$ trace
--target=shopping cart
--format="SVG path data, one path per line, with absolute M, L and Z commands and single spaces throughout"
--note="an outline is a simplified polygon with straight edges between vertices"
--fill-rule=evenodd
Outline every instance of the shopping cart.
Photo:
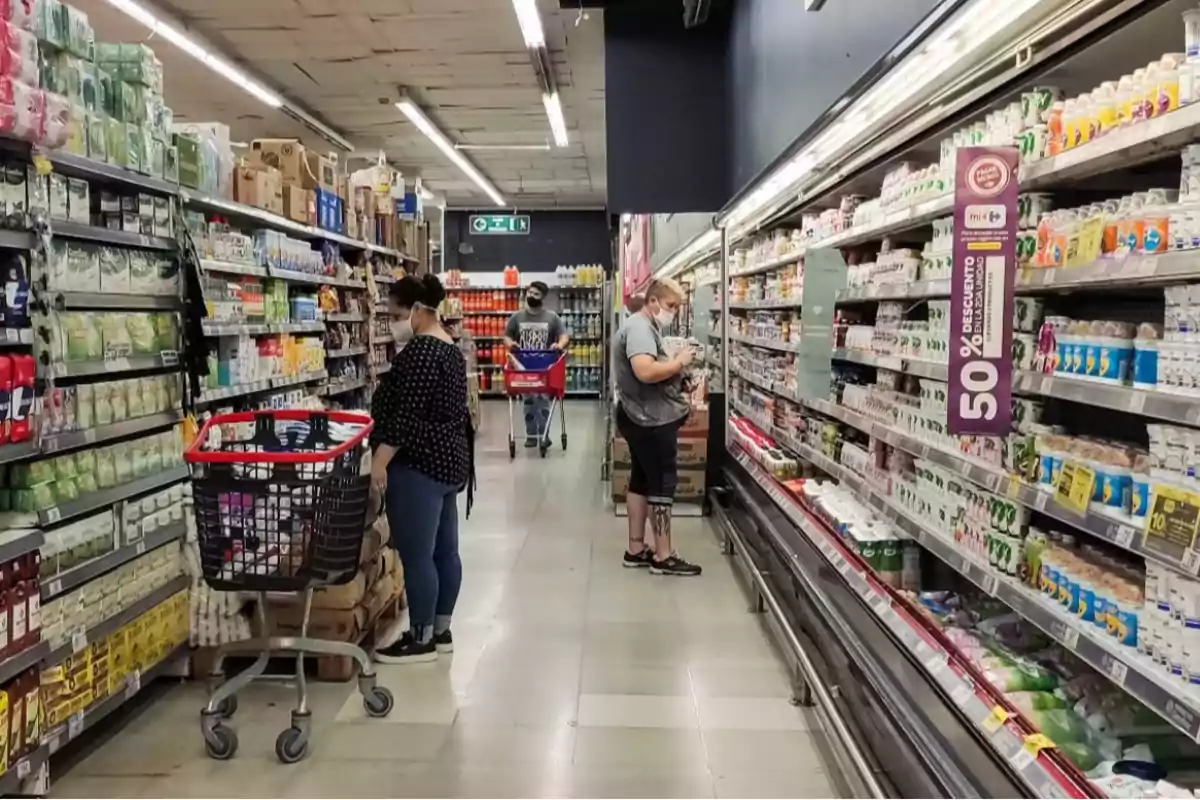
M 195 443 L 184 454 L 195 469 L 193 492 L 202 574 L 207 584 L 216 590 L 257 592 L 258 637 L 218 648 L 209 679 L 209 702 L 200 715 L 207 755 L 220 761 L 233 757 L 238 747 L 236 731 L 226 722 L 237 710 L 237 692 L 262 675 L 273 651 L 296 653 L 297 707 L 291 712 L 291 725 L 276 738 L 275 753 L 283 763 L 295 763 L 306 755 L 311 727 L 304 667 L 305 652 L 350 657 L 359 663 L 358 687 L 368 716 L 387 717 L 395 702 L 389 690 L 379 686 L 368 654 L 355 644 L 307 637 L 314 588 L 348 583 L 356 576 L 370 498 L 370 488 L 366 439 L 374 424 L 368 416 L 354 413 L 281 410 L 215 415 L 204 424 Z M 268 636 L 267 592 L 304 592 L 303 616 L 299 636 Z M 226 681 L 223 674 L 224 659 L 236 653 L 259 655 L 252 666 Z
M 567 448 L 564 399 L 566 382 L 565 362 L 566 354 L 558 350 L 514 350 L 509 355 L 504 368 L 505 391 L 508 396 L 509 414 L 509 446 L 510 460 L 515 458 L 516 448 L 513 418 L 515 398 L 530 395 L 550 395 L 551 403 L 545 428 L 539 432 L 538 443 L 540 455 L 544 458 L 550 445 L 550 423 L 557 407 L 561 423 L 561 439 L 563 450 Z

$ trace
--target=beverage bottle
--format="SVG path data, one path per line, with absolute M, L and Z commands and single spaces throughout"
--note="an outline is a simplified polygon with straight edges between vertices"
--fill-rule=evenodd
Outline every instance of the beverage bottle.
M 4 271 L 4 302 L 5 310 L 4 325 L 10 328 L 24 328 L 29 326 L 28 300 L 30 288 L 28 266 L 24 256 L 12 255 L 8 258 Z
M 13 388 L 10 398 L 10 415 L 11 425 L 9 437 L 12 442 L 20 442 L 30 440 L 32 433 L 32 424 L 31 415 L 34 403 L 35 377 L 36 370 L 34 358 L 30 355 L 12 355 Z
M 6 444 L 10 441 L 11 431 L 10 411 L 13 386 L 13 370 L 12 359 L 6 355 L 0 355 L 0 444 Z

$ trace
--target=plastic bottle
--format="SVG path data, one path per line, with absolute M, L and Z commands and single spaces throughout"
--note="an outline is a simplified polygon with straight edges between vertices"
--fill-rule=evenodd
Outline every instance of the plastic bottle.
M 1064 151 L 1072 149 L 1075 143 L 1078 120 L 1077 106 L 1078 102 L 1076 98 L 1069 98 L 1064 102 L 1062 116 L 1062 137 L 1061 150 Z
M 1097 134 L 1101 136 L 1117 128 L 1119 124 L 1119 117 L 1117 103 L 1117 86 L 1115 82 L 1106 81 L 1097 88 L 1093 94 L 1093 100 L 1096 118 L 1098 123 Z
M 1116 96 L 1116 102 L 1119 127 L 1125 127 L 1133 123 L 1133 112 L 1135 88 L 1137 79 L 1136 73 L 1123 75 L 1117 83 Z
M 1165 54 L 1159 62 L 1160 71 L 1156 89 L 1156 103 L 1155 116 L 1159 116 L 1175 110 L 1180 106 L 1180 88 L 1181 66 L 1184 62 L 1184 55 L 1180 53 L 1174 54 Z
M 1146 68 L 1138 88 L 1139 110 L 1135 112 L 1135 121 L 1144 121 L 1156 116 L 1157 100 L 1158 82 L 1161 70 L 1158 62 L 1151 62 Z

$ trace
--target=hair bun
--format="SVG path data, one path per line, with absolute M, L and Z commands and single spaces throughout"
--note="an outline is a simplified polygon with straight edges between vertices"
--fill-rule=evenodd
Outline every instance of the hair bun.
M 434 308 L 439 307 L 446 295 L 445 289 L 437 276 L 431 273 L 426 273 L 421 280 L 424 288 L 426 299 L 426 304 Z

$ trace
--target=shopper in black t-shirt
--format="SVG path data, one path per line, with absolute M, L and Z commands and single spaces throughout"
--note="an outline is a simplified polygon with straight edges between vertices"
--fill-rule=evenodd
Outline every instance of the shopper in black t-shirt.
M 396 357 L 374 394 L 371 411 L 374 418 L 372 480 L 385 496 L 391 540 L 403 564 L 410 615 L 411 629 L 392 645 L 376 650 L 376 659 L 387 664 L 435 660 L 438 652 L 452 652 L 450 621 L 461 583 L 462 570 L 458 547 L 457 495 L 473 482 L 472 449 L 464 356 L 439 323 L 436 310 L 446 294 L 437 278 L 429 274 L 420 279 L 409 275 L 393 285 L 388 299 L 394 334 L 398 341 L 409 327 L 413 336 Z

